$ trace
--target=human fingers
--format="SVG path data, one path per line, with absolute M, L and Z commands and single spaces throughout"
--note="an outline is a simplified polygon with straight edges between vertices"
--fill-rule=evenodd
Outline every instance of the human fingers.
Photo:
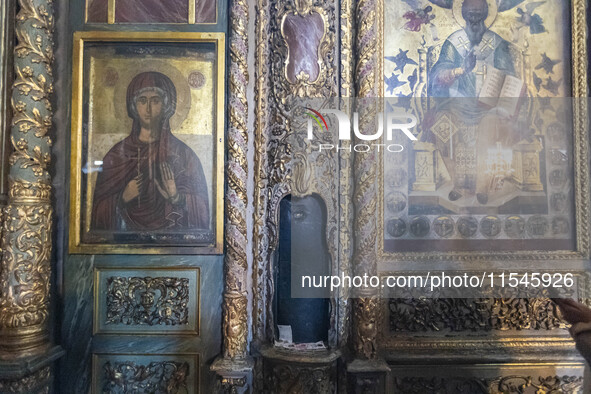
M 591 322 L 591 309 L 585 305 L 574 300 L 570 299 L 552 299 L 560 308 L 564 317 L 568 322 L 572 324 L 582 322 Z
M 163 180 L 170 180 L 170 173 L 168 168 L 168 164 L 165 162 L 164 162 L 160 164 L 161 177 L 162 175 Z
M 174 179 L 173 173 L 171 167 L 168 163 L 164 163 L 165 165 L 165 170 L 167 173 L 167 178 L 170 180 Z

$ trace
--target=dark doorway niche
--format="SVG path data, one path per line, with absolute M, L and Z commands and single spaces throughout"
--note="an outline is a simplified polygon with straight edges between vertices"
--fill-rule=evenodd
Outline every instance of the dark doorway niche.
M 330 315 L 328 298 L 292 298 L 291 289 L 292 280 L 301 280 L 301 275 L 321 276 L 330 275 L 330 256 L 328 252 L 326 241 L 326 225 L 327 217 L 325 204 L 319 196 L 313 195 L 302 198 L 287 196 L 280 202 L 279 241 L 277 256 L 274 269 L 275 277 L 274 296 L 273 300 L 275 320 L 276 338 L 278 338 L 277 325 L 288 325 L 292 327 L 293 343 L 308 343 L 322 341 L 327 342 L 328 338 Z M 319 290 L 314 288 L 311 292 Z

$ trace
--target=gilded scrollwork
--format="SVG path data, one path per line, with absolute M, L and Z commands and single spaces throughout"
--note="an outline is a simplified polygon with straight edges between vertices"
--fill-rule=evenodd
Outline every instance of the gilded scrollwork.
M 267 146 L 269 137 L 268 126 L 270 122 L 269 105 L 268 101 L 270 78 L 267 59 L 269 48 L 270 30 L 268 21 L 270 6 L 268 0 L 258 0 L 256 6 L 256 12 L 255 29 L 257 34 L 255 84 L 256 107 L 254 149 L 254 164 L 253 235 L 253 286 L 253 337 L 256 342 L 264 341 L 266 334 L 266 314 L 267 310 L 266 296 L 268 292 L 268 284 L 265 279 L 270 269 L 267 260 L 269 246 L 266 228 L 266 218 L 268 178 L 266 170 L 268 166 Z
M 374 359 L 377 355 L 377 339 L 379 320 L 379 299 L 375 297 L 368 297 L 355 299 L 353 303 L 353 345 L 356 356 L 363 359 Z
M 9 201 L 3 212 L 4 220 L 2 227 L 2 265 L 0 271 L 0 336 L 5 336 L 3 347 L 21 349 L 39 346 L 47 340 L 46 325 L 48 313 L 51 270 L 50 262 L 51 252 L 52 217 L 50 176 L 48 171 L 51 141 L 47 134 L 52 124 L 52 109 L 49 101 L 53 88 L 52 68 L 53 54 L 53 8 L 51 0 L 19 0 L 20 10 L 17 16 L 15 29 L 17 41 L 14 59 L 15 79 L 12 92 L 12 117 L 11 140 L 14 151 L 10 158 Z
M 579 99 L 574 101 L 573 112 L 574 130 L 581 131 L 574 133 L 575 161 L 575 186 L 578 191 L 575 198 L 577 231 L 577 248 L 586 259 L 591 255 L 590 232 L 589 224 L 591 216 L 588 193 L 590 176 L 588 162 L 585 158 L 589 158 L 589 137 L 587 131 L 589 119 L 587 101 Z M 587 12 L 588 2 L 581 0 L 574 0 L 572 4 L 572 41 L 573 67 L 573 97 L 583 98 L 588 96 L 588 84 L 587 23 Z
M 246 0 L 235 0 L 231 2 L 230 32 L 230 114 L 227 147 L 226 175 L 227 185 L 225 200 L 225 236 L 226 250 L 224 259 L 225 289 L 223 308 L 224 357 L 237 358 L 246 358 L 248 313 L 246 300 L 247 262 L 247 235 L 246 214 L 248 201 L 246 184 L 248 169 L 246 152 L 248 148 L 248 103 L 246 93 L 249 76 L 247 63 L 248 55 L 248 38 L 247 33 L 249 8 Z
M 350 263 L 352 256 L 352 237 L 354 214 L 352 205 L 353 185 L 350 169 L 353 155 L 345 149 L 340 154 L 340 175 L 339 180 L 340 200 L 338 208 L 340 220 L 339 239 L 339 252 L 338 259 L 341 272 L 345 275 L 350 275 L 351 271 Z M 354 93 L 353 79 L 354 75 L 354 65 L 353 49 L 354 39 L 353 16 L 355 12 L 355 0 L 341 0 L 340 5 L 340 95 L 344 98 L 353 97 Z M 347 344 L 349 336 L 351 309 L 348 301 L 349 289 L 344 289 L 338 300 L 338 315 L 339 345 Z M 347 113 L 351 111 L 344 108 Z
M 247 381 L 245 377 L 222 377 L 220 380 L 221 389 L 223 394 L 238 394 L 238 390 L 246 385 Z
M 322 197 L 329 212 L 328 218 L 335 218 L 334 223 L 327 223 L 327 241 L 332 245 L 331 256 L 336 259 L 337 224 L 335 215 L 338 198 L 334 176 L 339 164 L 334 157 L 326 155 L 323 164 L 318 166 L 309 166 L 297 152 L 309 153 L 310 147 L 305 144 L 295 147 L 291 145 L 297 140 L 299 144 L 303 139 L 294 138 L 293 109 L 290 104 L 294 98 L 333 97 L 338 94 L 334 61 L 336 50 L 334 41 L 336 28 L 335 2 L 313 1 L 274 0 L 270 1 L 260 0 L 257 4 L 257 52 L 256 56 L 257 82 L 255 88 L 257 100 L 257 109 L 255 149 L 254 232 L 254 265 L 253 282 L 255 286 L 255 305 L 252 316 L 256 323 L 255 340 L 271 339 L 273 335 L 272 325 L 267 322 L 271 315 L 270 297 L 273 293 L 273 283 L 266 278 L 271 277 L 270 254 L 277 246 L 279 204 L 283 197 L 291 193 L 301 197 L 315 193 Z M 312 77 L 308 69 L 292 75 L 287 71 L 290 60 L 290 51 L 300 44 L 315 53 L 313 61 L 318 64 L 318 73 Z M 293 43 L 285 27 L 292 21 L 297 28 L 312 28 L 316 31 L 321 31 L 318 42 Z M 319 162 L 316 157 L 308 157 L 308 163 Z
M 130 325 L 168 325 L 172 326 L 189 324 L 189 279 L 172 277 L 108 277 L 107 281 L 106 294 L 106 317 L 105 324 Z
M 122 393 L 139 392 L 164 394 L 173 393 L 180 393 L 187 392 L 187 382 L 190 371 L 189 363 L 185 362 L 165 361 L 155 362 L 151 362 L 147 365 L 137 364 L 131 361 L 127 362 L 112 362 L 107 361 L 103 366 L 104 380 L 102 391 L 106 393 Z
M 552 330 L 566 327 L 566 323 L 561 319 L 559 309 L 551 300 L 542 298 L 489 298 L 475 299 L 453 298 L 443 299 L 389 299 L 389 332 L 476 332 L 516 330 Z
M 46 320 L 48 315 L 50 266 L 52 210 L 50 204 L 9 204 L 5 209 L 5 220 L 3 224 L 3 231 L 2 244 L 11 246 L 3 250 L 3 263 L 0 275 L 0 283 L 3 297 L 0 301 L 0 328 L 6 328 L 29 327 L 43 324 Z M 31 257 L 42 263 L 31 267 Z
M 233 359 L 237 359 L 244 358 L 246 354 L 247 338 L 248 331 L 246 310 L 247 306 L 247 297 L 240 295 L 225 294 L 223 306 L 223 334 L 224 356 Z
M 439 377 L 397 377 L 393 379 L 393 387 L 398 391 L 410 394 L 421 393 L 435 393 L 445 394 L 449 393 L 492 394 L 520 394 L 531 391 L 539 394 L 560 393 L 577 393 L 582 392 L 583 378 L 578 376 L 523 376 L 518 375 L 488 379 L 489 378 Z
M 376 221 L 372 218 L 377 208 L 376 163 L 376 153 L 371 151 L 363 153 L 354 154 L 353 163 L 354 172 L 353 176 L 354 182 L 353 203 L 355 211 L 354 232 L 353 273 L 375 275 L 377 271 L 376 256 L 376 246 L 377 230 Z M 359 114 L 359 129 L 364 134 L 372 134 L 377 112 L 375 98 L 378 94 L 377 89 L 378 74 L 375 66 L 379 61 L 377 45 L 378 41 L 379 23 L 376 17 L 378 2 L 371 0 L 358 0 L 355 15 L 357 30 L 355 45 L 356 55 L 356 67 L 355 71 L 356 93 L 359 99 L 359 104 L 357 110 Z M 354 303 L 353 337 L 355 354 L 358 358 L 373 359 L 377 356 L 377 315 L 378 303 L 376 298 L 372 297 L 358 298 Z M 374 102 L 364 102 L 365 97 Z M 355 143 L 361 142 L 356 136 Z

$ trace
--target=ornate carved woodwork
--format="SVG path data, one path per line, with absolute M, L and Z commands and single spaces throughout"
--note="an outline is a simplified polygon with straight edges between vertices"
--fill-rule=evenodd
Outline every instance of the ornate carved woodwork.
M 337 361 L 340 356 L 340 352 L 331 350 L 311 351 L 295 351 L 266 347 L 261 350 L 264 358 L 264 392 L 275 393 L 334 393 L 337 386 Z
M 52 111 L 50 96 L 53 90 L 52 66 L 53 58 L 53 11 L 52 2 L 48 0 L 21 0 L 16 22 L 17 44 L 15 48 L 14 67 L 16 79 L 13 84 L 11 141 L 14 151 L 10 158 L 9 201 L 3 212 L 5 220 L 2 229 L 2 263 L 0 271 L 0 334 L 4 339 L 1 345 L 4 349 L 20 352 L 45 345 L 48 339 L 47 328 L 49 297 L 52 219 L 50 176 L 48 170 L 51 142 L 48 132 L 52 125 Z
M 377 186 L 375 182 L 377 174 L 377 161 L 376 152 L 372 151 L 353 155 L 353 173 L 354 185 L 353 204 L 355 212 L 354 229 L 353 272 L 357 274 L 377 275 L 376 251 L 377 227 L 373 216 L 377 207 Z M 376 64 L 381 63 L 378 47 L 379 39 L 378 2 L 371 0 L 358 0 L 355 15 L 357 29 L 355 45 L 356 57 L 355 81 L 356 85 L 356 95 L 359 99 L 378 97 L 377 80 L 382 76 Z M 374 359 L 377 355 L 377 329 L 376 318 L 378 301 L 373 298 L 374 294 L 367 294 L 355 301 L 353 319 L 353 348 L 357 358 Z M 359 106 L 359 127 L 362 134 L 372 134 L 377 112 L 374 104 Z M 356 136 L 353 143 L 363 142 Z
M 391 333 L 400 332 L 414 333 L 423 332 L 479 332 L 517 330 L 551 330 L 566 327 L 566 323 L 561 319 L 558 307 L 548 298 L 485 298 L 481 299 L 447 298 L 445 299 L 392 299 L 388 300 L 389 310 L 389 329 Z
M 12 394 L 37 393 L 42 394 L 49 393 L 51 382 L 50 378 L 51 376 L 51 367 L 44 367 L 36 372 L 19 379 L 0 379 L 0 392 L 8 394 Z
M 106 325 L 147 325 L 151 326 L 158 325 L 189 325 L 189 278 L 159 277 L 108 277 L 107 282 L 106 309 Z
M 254 261 L 257 268 L 253 274 L 255 306 L 253 316 L 260 324 L 255 333 L 255 341 L 269 340 L 273 337 L 272 326 L 269 322 L 272 285 L 266 278 L 271 278 L 270 254 L 277 246 L 279 201 L 290 193 L 301 197 L 315 193 L 321 195 L 329 211 L 328 218 L 335 218 L 334 212 L 338 195 L 332 177 L 318 169 L 311 173 L 305 157 L 294 152 L 291 145 L 294 140 L 293 116 L 289 101 L 298 97 L 334 97 L 337 93 L 335 56 L 336 50 L 334 41 L 336 26 L 335 3 L 318 1 L 276 1 L 258 1 L 256 26 L 257 32 L 257 82 L 255 89 L 257 104 L 257 118 L 255 126 L 255 176 L 254 227 Z M 315 32 L 316 40 L 297 40 L 309 28 Z M 324 162 L 335 169 L 339 166 L 334 156 Z M 304 143 L 297 149 L 308 152 L 302 137 L 297 143 Z M 337 224 L 327 225 L 327 236 Z M 331 251 L 332 259 L 336 261 L 336 253 Z M 336 241 L 332 241 L 333 249 L 336 250 Z
M 134 362 L 108 362 L 104 364 L 103 369 L 104 377 L 102 391 L 106 393 L 116 393 L 145 392 L 161 394 L 169 394 L 188 392 L 187 381 L 190 368 L 188 362 L 165 361 L 155 362 L 151 362 L 147 365 L 138 364 Z
M 393 391 L 408 394 L 436 393 L 441 394 L 498 394 L 551 393 L 582 393 L 583 377 L 577 376 L 540 376 L 536 377 L 516 375 L 491 379 L 481 378 L 456 378 L 452 377 L 446 378 L 403 377 L 393 379 Z
M 223 307 L 224 357 L 235 358 L 246 358 L 247 340 L 247 307 L 246 286 L 248 265 L 246 252 L 247 248 L 246 210 L 248 202 L 246 186 L 248 169 L 246 153 L 248 146 L 248 104 L 246 92 L 249 76 L 247 65 L 248 53 L 247 26 L 249 19 L 248 3 L 244 0 L 233 0 L 230 9 L 230 61 L 229 84 L 231 101 L 229 104 L 230 114 L 227 147 L 228 145 L 226 168 L 227 185 L 225 200 L 225 230 L 226 250 L 224 260 L 225 285 Z

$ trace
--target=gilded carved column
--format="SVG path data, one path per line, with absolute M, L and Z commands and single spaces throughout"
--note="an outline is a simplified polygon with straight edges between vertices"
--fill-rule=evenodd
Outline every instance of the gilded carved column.
M 248 269 L 247 256 L 247 237 L 246 214 L 248 200 L 246 186 L 248 169 L 247 162 L 248 132 L 247 128 L 248 106 L 246 91 L 249 77 L 247 65 L 248 53 L 248 39 L 247 34 L 249 9 L 246 0 L 233 0 L 230 9 L 230 29 L 229 118 L 227 145 L 226 173 L 227 185 L 225 197 L 225 239 L 226 247 L 224 265 L 223 329 L 223 356 L 211 366 L 221 378 L 222 391 L 231 393 L 247 390 L 253 363 L 247 353 L 248 322 L 247 273 Z
M 377 158 L 374 150 L 368 152 L 354 154 L 354 188 L 353 203 L 355 208 L 353 272 L 357 275 L 362 274 L 377 275 L 376 254 L 377 225 L 374 216 L 377 206 Z M 357 55 L 356 63 L 355 78 L 357 89 L 359 119 L 361 132 L 365 134 L 374 134 L 375 122 L 377 112 L 377 84 L 376 65 L 378 61 L 376 34 L 377 30 L 376 9 L 376 2 L 371 0 L 360 0 L 357 5 L 356 14 L 357 34 L 355 46 Z M 353 310 L 354 314 L 353 347 L 357 358 L 370 359 L 376 358 L 377 316 L 377 299 L 368 293 L 354 302 Z M 354 143 L 364 143 L 356 138 Z
M 53 9 L 51 0 L 19 0 L 20 10 L 16 18 L 15 32 L 17 40 L 13 58 L 15 79 L 12 85 L 12 117 L 10 139 L 13 151 L 9 159 L 9 178 L 8 201 L 3 210 L 2 236 L 1 240 L 2 258 L 0 268 L 0 392 L 7 393 L 49 392 L 52 378 L 52 362 L 64 353 L 58 346 L 52 346 L 49 339 L 49 305 L 51 270 L 52 227 L 51 182 L 49 171 L 51 141 L 48 134 L 52 124 L 52 108 L 49 100 L 53 89 L 52 67 L 53 57 Z
M 3 254 L 0 275 L 0 336 L 2 349 L 14 352 L 20 352 L 45 345 L 48 341 L 47 329 L 51 267 L 50 262 L 51 248 L 52 217 L 50 176 L 48 171 L 51 141 L 47 134 L 52 124 L 52 110 L 49 98 L 53 88 L 52 79 L 53 44 L 52 40 L 53 12 L 51 0 L 20 0 L 21 9 L 17 17 L 16 28 L 17 44 L 15 48 L 14 67 L 16 79 L 13 84 L 12 103 L 13 116 L 12 120 L 11 141 L 14 151 L 10 157 L 9 200 L 4 210 L 5 220 L 3 224 L 2 245 Z
M 247 122 L 247 112 L 248 106 L 246 94 L 248 79 L 247 59 L 248 53 L 247 33 L 248 13 L 248 6 L 245 0 L 234 0 L 231 7 L 230 66 L 230 90 L 228 144 L 226 165 L 227 185 L 225 200 L 225 211 L 226 215 L 225 232 L 226 251 L 224 263 L 225 275 L 224 313 L 223 321 L 224 329 L 224 358 L 242 358 L 246 357 L 247 315 L 247 295 L 246 291 L 247 265 L 247 233 L 246 220 L 247 192 L 246 187 L 248 166 L 246 155 L 248 139 Z
M 355 19 L 357 28 L 355 44 L 356 56 L 355 76 L 357 103 L 356 110 L 359 114 L 359 127 L 362 134 L 374 134 L 378 111 L 379 83 L 380 58 L 378 45 L 379 25 L 382 14 L 379 9 L 379 2 L 372 0 L 357 0 Z M 379 393 L 385 390 L 385 374 L 388 370 L 387 364 L 378 359 L 377 346 L 380 303 L 377 293 L 370 290 L 361 289 L 353 303 L 352 347 L 356 359 L 347 366 L 349 377 L 349 388 L 351 392 L 364 392 Z M 378 200 L 377 189 L 377 154 L 373 149 L 368 152 L 355 153 L 353 161 L 354 183 L 353 203 L 355 212 L 354 229 L 353 271 L 355 275 L 377 275 L 377 259 L 376 240 L 378 236 L 375 216 Z M 365 142 L 355 137 L 353 144 Z

